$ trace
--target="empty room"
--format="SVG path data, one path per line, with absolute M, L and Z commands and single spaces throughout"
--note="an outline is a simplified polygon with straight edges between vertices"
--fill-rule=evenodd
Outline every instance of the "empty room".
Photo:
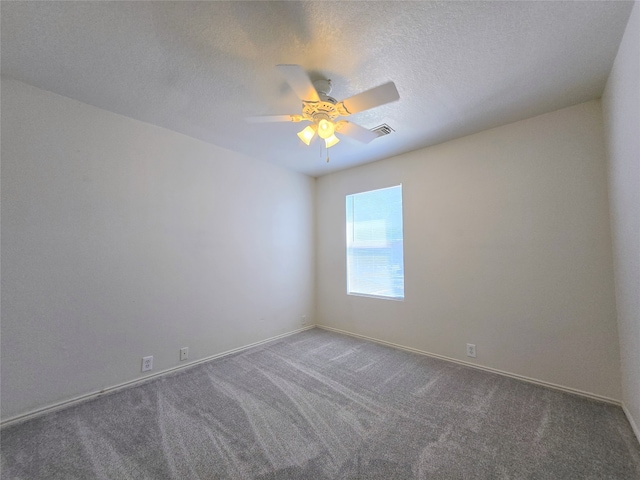
M 1 308 L 0 331 L 0 477 L 4 480 L 62 479 L 379 479 L 640 479 L 640 6 L 637 1 L 210 1 L 52 1 L 0 1 Z

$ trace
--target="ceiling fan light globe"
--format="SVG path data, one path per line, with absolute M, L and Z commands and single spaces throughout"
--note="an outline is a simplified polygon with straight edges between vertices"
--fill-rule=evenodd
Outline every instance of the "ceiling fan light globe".
M 334 136 L 335 128 L 335 124 L 329 120 L 323 119 L 318 122 L 318 134 L 321 138 L 326 139 L 330 138 L 330 137 Z
M 326 148 L 329 148 L 337 144 L 340 140 L 334 135 L 333 135 L 328 138 L 325 139 L 325 142 Z
M 314 126 L 307 126 L 306 128 L 301 131 L 297 134 L 300 139 L 307 145 L 309 145 L 315 134 L 315 130 Z

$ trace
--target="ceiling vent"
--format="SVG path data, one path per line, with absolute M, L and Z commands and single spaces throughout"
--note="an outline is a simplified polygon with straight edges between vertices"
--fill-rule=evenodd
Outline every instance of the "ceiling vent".
M 373 132 L 379 137 L 387 135 L 395 131 L 395 130 L 390 127 L 390 126 L 386 124 L 382 124 L 378 126 L 371 129 L 369 130 Z

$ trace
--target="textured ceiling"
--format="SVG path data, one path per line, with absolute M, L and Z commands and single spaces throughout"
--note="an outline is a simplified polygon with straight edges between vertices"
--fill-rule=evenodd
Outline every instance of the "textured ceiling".
M 633 4 L 613 1 L 371 2 L 66 2 L 1 2 L 1 73 L 30 84 L 117 113 L 163 127 L 233 150 L 314 176 L 391 156 L 599 97 L 602 92 Z M 393 79 L 402 98 L 398 101 L 348 118 L 368 129 L 387 122 L 396 132 L 365 145 L 346 138 L 329 150 L 331 161 L 327 165 L 318 142 L 306 147 L 295 135 L 302 124 L 245 124 L 244 116 L 267 114 L 299 113 L 302 105 L 274 67 L 277 63 L 299 63 L 314 77 L 330 78 L 333 82 L 332 96 L 339 100 Z

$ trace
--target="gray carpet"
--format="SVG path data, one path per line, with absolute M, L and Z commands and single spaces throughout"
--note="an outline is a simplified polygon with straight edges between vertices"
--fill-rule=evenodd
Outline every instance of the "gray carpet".
M 1 433 L 2 479 L 385 479 L 640 479 L 640 447 L 620 408 L 419 355 L 316 329 L 191 368 L 186 371 L 4 429 Z

